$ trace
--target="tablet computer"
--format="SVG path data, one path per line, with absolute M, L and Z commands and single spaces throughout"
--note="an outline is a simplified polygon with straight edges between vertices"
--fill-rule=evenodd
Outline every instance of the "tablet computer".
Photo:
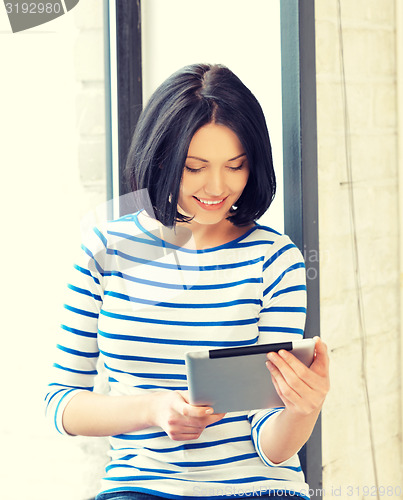
M 185 356 L 190 403 L 194 405 L 206 405 L 214 408 L 215 413 L 250 410 L 284 406 L 272 382 L 270 373 L 266 366 L 267 353 L 271 351 L 277 352 L 282 349 L 288 350 L 302 362 L 309 367 L 314 357 L 315 339 L 303 339 L 301 340 L 280 343 L 260 344 L 246 347 L 228 348 L 189 352 Z

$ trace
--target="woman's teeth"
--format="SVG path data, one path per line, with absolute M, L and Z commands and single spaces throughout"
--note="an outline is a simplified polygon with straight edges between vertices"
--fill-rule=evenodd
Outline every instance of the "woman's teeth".
M 205 200 L 204 200 L 197 198 L 198 200 L 199 201 L 204 204 L 209 205 L 213 205 L 221 203 L 221 202 L 225 200 L 223 199 L 215 201 Z

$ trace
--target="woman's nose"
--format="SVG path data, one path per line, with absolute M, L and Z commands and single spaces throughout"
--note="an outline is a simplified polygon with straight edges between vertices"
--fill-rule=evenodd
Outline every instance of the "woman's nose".
M 206 194 L 208 194 L 212 196 L 220 196 L 224 191 L 224 180 L 221 172 L 211 172 L 208 178 L 205 186 L 205 190 Z

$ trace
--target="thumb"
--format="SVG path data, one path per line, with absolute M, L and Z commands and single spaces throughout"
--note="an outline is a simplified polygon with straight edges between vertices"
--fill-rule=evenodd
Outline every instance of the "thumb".
M 189 400 L 188 396 L 187 391 L 175 391 L 178 396 L 175 401 L 175 410 L 180 414 L 185 416 L 187 415 L 187 411 L 186 410 L 189 404 Z
M 180 396 L 183 400 L 184 401 L 187 403 L 189 403 L 189 398 L 188 391 L 176 391 L 176 393 L 180 395 Z
M 314 371 L 318 372 L 327 372 L 328 367 L 329 363 L 328 350 L 326 345 L 319 337 L 315 337 L 316 342 L 315 345 L 315 357 L 311 367 Z

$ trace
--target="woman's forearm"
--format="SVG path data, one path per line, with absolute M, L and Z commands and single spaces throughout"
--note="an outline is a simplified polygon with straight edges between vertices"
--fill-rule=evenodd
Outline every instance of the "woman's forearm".
M 260 439 L 260 445 L 263 452 L 270 461 L 277 464 L 289 459 L 307 442 L 312 432 L 321 410 L 317 410 L 308 415 L 296 415 L 285 409 L 269 418 L 262 428 Z
M 72 435 L 99 436 L 111 436 L 133 432 L 151 427 L 158 427 L 163 431 L 173 440 L 186 440 L 197 439 L 206 427 L 222 419 L 225 414 L 213 414 L 213 409 L 208 407 L 197 407 L 190 405 L 186 391 L 155 391 L 133 396 L 109 396 L 83 391 L 73 397 L 66 406 L 63 415 L 63 426 L 66 432 Z
M 277 353 L 268 353 L 268 367 L 271 373 L 273 382 L 280 397 L 284 403 L 285 409 L 281 412 L 269 418 L 261 430 L 260 443 L 265 455 L 274 463 L 280 463 L 290 458 L 307 442 L 313 430 L 330 387 L 329 378 L 329 361 L 326 345 L 317 337 L 315 347 L 315 357 L 312 365 L 308 368 L 299 360 L 288 351 L 281 350 Z
M 155 393 L 147 393 L 143 395 L 123 396 L 109 396 L 86 391 L 82 391 L 73 397 L 65 408 L 63 415 L 63 426 L 66 432 L 72 435 L 97 436 L 111 436 L 127 432 L 131 432 L 149 427 L 153 425 L 152 413 L 153 403 L 155 399 Z

